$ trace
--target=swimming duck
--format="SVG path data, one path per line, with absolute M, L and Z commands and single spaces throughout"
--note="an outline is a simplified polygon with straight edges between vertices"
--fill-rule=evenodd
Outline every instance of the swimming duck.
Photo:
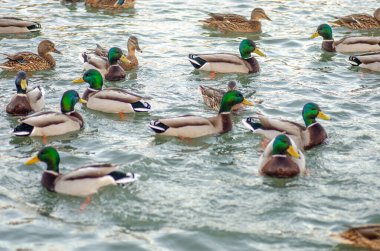
M 299 174 L 306 174 L 305 162 L 305 158 L 302 152 L 298 150 L 296 145 L 293 140 L 284 134 L 280 134 L 273 139 L 271 141 L 266 147 L 264 151 L 259 160 L 259 170 L 260 174 L 278 178 L 291 178 L 296 176 Z
M 134 8 L 134 7 L 136 0 L 85 0 L 85 4 L 95 8 L 103 8 L 107 9 L 120 8 Z
M 79 130 L 83 127 L 84 123 L 82 116 L 74 110 L 74 107 L 77 102 L 86 103 L 86 101 L 81 99 L 80 98 L 77 92 L 73 90 L 69 90 L 64 93 L 61 100 L 61 113 L 52 111 L 40 112 L 32 114 L 22 119 L 20 124 L 15 128 L 13 134 L 17 136 L 41 136 L 43 137 L 60 135 Z
M 138 95 L 120 88 L 110 88 L 102 89 L 103 85 L 103 79 L 101 75 L 98 71 L 94 69 L 90 69 L 84 73 L 82 78 L 77 79 L 72 82 L 77 83 L 82 83 L 87 82 L 90 86 L 83 94 L 82 98 L 87 101 L 87 107 L 91 109 L 103 112 L 110 113 L 126 113 L 141 112 L 145 112 L 149 111 L 151 106 L 147 103 L 141 101 L 142 97 Z
M 253 41 L 249 39 L 245 39 L 240 42 L 239 49 L 241 57 L 235 54 L 225 53 L 203 54 L 189 54 L 189 60 L 194 67 L 199 70 L 206 71 L 216 72 L 221 73 L 257 73 L 260 69 L 258 61 L 250 54 L 255 53 L 261 56 L 265 57 L 265 55 L 258 49 Z
M 349 63 L 354 66 L 358 66 L 362 68 L 368 69 L 374 71 L 380 71 L 380 53 L 368 53 L 370 54 L 366 54 L 351 56 L 349 58 Z
M 118 65 L 118 59 L 128 65 L 129 61 L 123 53 L 121 49 L 117 47 L 112 47 L 108 52 L 107 58 L 95 56 L 96 57 L 92 57 L 85 52 L 82 55 L 84 63 L 84 67 L 86 70 L 91 69 L 97 69 L 103 75 L 106 80 L 113 81 L 118 81 L 124 79 L 126 75 L 125 71 Z
M 233 90 L 223 95 L 218 115 L 210 118 L 206 118 L 190 115 L 173 118 L 161 119 L 151 122 L 149 126 L 153 131 L 159 134 L 169 136 L 174 136 L 182 138 L 195 138 L 210 135 L 221 134 L 229 132 L 233 126 L 230 112 L 233 106 L 240 103 L 251 106 L 254 104 L 245 99 L 239 91 Z
M 344 53 L 359 52 L 363 52 L 380 51 L 380 37 L 344 37 L 338 41 L 334 41 L 331 27 L 327 24 L 322 24 L 318 26 L 317 30 L 311 37 L 312 39 L 321 36 L 323 37 L 322 48 L 329 52 L 339 52 Z
M 81 167 L 65 174 L 61 174 L 59 169 L 60 157 L 56 149 L 52 147 L 45 147 L 40 150 L 36 156 L 28 160 L 25 164 L 28 165 L 34 164 L 41 161 L 47 164 L 47 169 L 43 172 L 41 182 L 42 186 L 46 188 L 49 191 L 67 195 L 84 197 L 87 196 L 87 204 L 89 203 L 93 194 L 97 193 L 100 188 L 111 185 L 124 185 L 137 181 L 138 175 L 133 173 L 126 173 L 117 171 L 118 167 L 117 165 L 109 164 L 92 164 Z
M 16 76 L 15 84 L 16 86 L 17 94 L 13 96 L 11 100 L 6 107 L 6 113 L 13 115 L 26 115 L 31 112 L 41 111 L 45 105 L 44 100 L 44 92 L 41 86 L 36 86 L 32 88 L 28 88 L 28 81 L 27 76 L 25 71 L 19 71 Z
M 334 26 L 342 27 L 346 27 L 352 29 L 376 29 L 380 28 L 380 8 L 377 8 L 374 13 L 373 16 L 366 14 L 354 14 L 346 16 L 340 17 L 336 20 L 328 22 L 330 23 Z
M 316 121 L 316 118 L 327 120 L 331 118 L 323 113 L 317 104 L 313 103 L 308 103 L 303 106 L 302 115 L 306 126 L 290 121 L 286 120 L 274 119 L 261 115 L 257 117 L 250 117 L 242 121 L 245 126 L 254 133 L 260 134 L 271 140 L 278 135 L 284 133 L 290 136 L 300 150 L 307 150 L 322 143 L 327 137 L 327 133 L 319 122 Z
M 38 22 L 22 20 L 23 19 L 12 17 L 0 17 L 0 34 L 15 33 L 27 33 L 41 30 L 41 26 Z
M 341 233 L 333 234 L 332 237 L 336 240 L 340 242 L 362 248 L 374 250 L 380 250 L 380 224 L 374 224 L 372 225 L 366 225 L 358 227 L 353 227 Z
M 237 32 L 261 32 L 261 24 L 260 20 L 265 19 L 271 21 L 271 20 L 262 8 L 256 8 L 252 10 L 250 20 L 241 15 L 235 14 L 228 14 L 212 13 L 208 14 L 212 17 L 202 21 L 205 27 L 214 28 L 224 32 L 234 31 Z
M 125 62 L 121 61 L 118 62 L 121 67 L 126 71 L 132 70 L 138 66 L 138 60 L 136 56 L 136 50 L 142 54 L 142 50 L 140 49 L 137 37 L 133 36 L 130 36 L 127 43 L 128 53 L 129 54 L 125 57 L 127 58 L 129 62 L 123 61 Z M 109 51 L 98 44 L 95 50 L 95 54 L 102 57 L 106 57 Z
M 47 70 L 51 69 L 55 67 L 56 63 L 54 59 L 50 54 L 51 52 L 59 54 L 63 54 L 55 48 L 55 44 L 49 40 L 44 40 L 39 43 L 38 48 L 38 55 L 34 53 L 30 52 L 21 52 L 14 54 L 4 54 L 8 60 L 0 65 L 0 68 L 10 71 L 34 71 Z

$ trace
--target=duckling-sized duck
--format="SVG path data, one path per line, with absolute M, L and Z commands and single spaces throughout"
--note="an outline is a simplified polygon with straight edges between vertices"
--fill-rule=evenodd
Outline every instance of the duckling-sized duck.
M 24 116 L 31 112 L 37 112 L 42 110 L 45 104 L 44 99 L 44 92 L 41 86 L 36 86 L 32 88 L 28 88 L 28 81 L 26 73 L 23 71 L 19 71 L 16 76 L 15 84 L 16 86 L 17 94 L 13 96 L 11 100 L 6 107 L 6 113 L 13 115 Z
M 306 174 L 305 162 L 305 158 L 303 154 L 297 147 L 293 140 L 284 134 L 280 134 L 273 139 L 266 147 L 264 151 L 259 160 L 259 170 L 260 174 L 278 178 L 291 178 L 296 176 L 299 174 Z
M 27 33 L 41 30 L 41 26 L 38 22 L 22 20 L 23 19 L 12 17 L 0 17 L 0 34 L 19 33 Z
M 174 136 L 182 138 L 195 138 L 210 135 L 222 134 L 230 131 L 233 126 L 231 116 L 231 110 L 234 105 L 242 103 L 249 106 L 253 106 L 253 104 L 244 98 L 242 94 L 238 91 L 235 90 L 227 92 L 223 97 L 220 106 L 219 115 L 209 118 L 205 118 L 191 115 L 173 118 L 161 119 L 151 122 L 149 126 L 153 131 L 159 134 L 169 136 Z
M 328 22 L 333 25 L 333 26 L 351 28 L 349 29 L 379 29 L 380 27 L 380 8 L 377 8 L 374 13 L 373 16 L 366 14 L 354 14 L 346 16 L 340 17 L 337 20 L 331 21 Z
M 143 97 L 133 93 L 120 88 L 110 88 L 102 89 L 103 85 L 103 79 L 101 75 L 98 71 L 94 69 L 90 69 L 85 72 L 82 78 L 77 79 L 72 82 L 77 83 L 82 83 L 87 82 L 90 86 L 83 94 L 82 98 L 87 101 L 87 107 L 91 109 L 103 112 L 110 113 L 124 113 L 145 112 L 149 111 L 151 107 L 148 103 L 141 101 Z
M 265 57 L 264 53 L 263 53 L 258 49 L 253 41 L 249 39 L 245 39 L 241 41 L 239 46 L 240 56 L 235 54 L 225 53 L 203 54 L 189 54 L 189 60 L 192 65 L 198 70 L 215 72 L 222 73 L 257 73 L 260 69 L 258 61 L 250 53 L 255 53 L 261 56 Z
M 85 0 L 85 4 L 95 8 L 113 9 L 128 8 L 134 8 L 136 0 Z
M 317 104 L 313 103 L 308 103 L 303 106 L 302 115 L 306 126 L 290 121 L 286 120 L 274 119 L 261 115 L 257 117 L 250 117 L 242 121 L 245 126 L 254 133 L 263 135 L 265 137 L 270 140 L 280 134 L 285 133 L 290 136 L 300 150 L 307 150 L 315 146 L 322 144 L 327 137 L 327 133 L 319 122 L 316 121 L 316 118 L 327 120 L 331 118 L 323 113 Z
M 380 224 L 374 224 L 372 225 L 366 225 L 358 227 L 353 227 L 341 233 L 336 234 L 332 234 L 333 239 L 345 244 L 353 245 L 353 246 L 367 249 L 376 250 L 380 251 Z
M 13 134 L 17 136 L 43 136 L 41 137 L 61 135 L 71 132 L 78 131 L 83 127 L 84 123 L 82 116 L 74 110 L 74 107 L 77 102 L 86 103 L 86 101 L 81 99 L 80 98 L 77 92 L 73 90 L 69 90 L 64 93 L 61 100 L 61 113 L 57 112 L 50 111 L 42 112 L 35 113 L 26 117 L 21 120 L 21 124 L 15 127 Z
M 344 37 L 338 41 L 334 41 L 331 27 L 327 24 L 322 24 L 318 26 L 317 30 L 311 37 L 312 39 L 321 36 L 323 37 L 322 48 L 327 51 L 330 52 L 353 53 L 354 52 L 367 52 L 380 51 L 380 37 Z
M 205 27 L 214 28 L 224 32 L 234 31 L 237 32 L 247 32 L 251 33 L 256 32 L 261 32 L 261 24 L 260 20 L 265 19 L 271 21 L 271 20 L 262 8 L 254 8 L 251 13 L 251 19 L 249 20 L 242 15 L 234 14 L 228 14 L 212 13 L 208 14 L 212 17 L 202 21 Z
M 360 55 L 350 56 L 348 61 L 351 65 L 356 66 L 374 71 L 380 71 L 380 53 L 367 53 L 369 54 L 364 54 Z
M 45 147 L 40 150 L 36 156 L 24 163 L 28 165 L 34 164 L 41 161 L 47 164 L 47 168 L 43 173 L 41 181 L 42 186 L 44 187 L 49 191 L 67 195 L 85 197 L 87 196 L 86 202 L 81 206 L 81 210 L 84 210 L 91 200 L 91 196 L 96 193 L 103 187 L 111 185 L 115 186 L 118 185 L 124 185 L 137 181 L 138 175 L 133 173 L 126 173 L 118 171 L 117 172 L 118 166 L 111 164 L 92 164 L 81 167 L 65 174 L 61 174 L 59 169 L 60 157 L 56 149 L 52 147 Z
M 38 54 L 30 52 L 21 52 L 14 54 L 4 54 L 8 60 L 0 65 L 0 68 L 5 70 L 12 71 L 34 71 L 47 70 L 51 69 L 55 67 L 56 63 L 54 59 L 50 54 L 51 52 L 59 54 L 63 54 L 55 48 L 55 44 L 49 40 L 44 40 L 39 43 L 38 50 Z
M 107 58 L 95 56 L 96 57 L 92 57 L 85 52 L 82 54 L 84 65 L 85 70 L 92 69 L 97 69 L 103 75 L 106 80 L 111 81 L 118 81 L 124 79 L 126 75 L 125 71 L 118 65 L 118 59 L 128 65 L 129 61 L 123 53 L 121 49 L 117 47 L 112 47 L 108 52 Z

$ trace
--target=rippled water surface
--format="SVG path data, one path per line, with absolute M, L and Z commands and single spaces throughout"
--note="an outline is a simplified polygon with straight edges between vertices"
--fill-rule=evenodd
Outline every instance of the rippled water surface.
M 161 1 L 137 0 L 136 9 L 122 12 L 103 11 L 86 8 L 83 3 L 66 4 L 53 0 L 28 0 L 22 1 L 0 0 L 0 15 L 16 16 L 40 21 L 44 28 L 40 33 L 32 35 L 9 35 L 0 37 L 0 52 L 33 51 L 42 39 L 50 38 L 64 55 L 55 55 L 57 66 L 55 70 L 33 73 L 29 81 L 46 89 L 46 109 L 58 109 L 61 94 L 69 88 L 84 92 L 85 86 L 72 85 L 70 81 L 82 74 L 82 67 L 77 56 L 85 49 L 94 47 L 95 43 L 126 48 L 129 35 L 136 35 L 144 52 L 137 55 L 140 63 L 139 69 L 129 72 L 125 81 L 106 84 L 126 88 L 150 97 L 153 109 L 150 114 L 127 115 L 124 122 L 116 116 L 94 112 L 78 105 L 77 110 L 85 117 L 86 127 L 78 133 L 49 139 L 49 143 L 58 149 L 61 155 L 61 170 L 65 172 L 90 162 L 112 162 L 120 165 L 122 170 L 139 173 L 142 179 L 127 188 L 109 187 L 97 194 L 85 212 L 79 214 L 79 207 L 84 199 L 48 193 L 39 183 L 44 164 L 26 167 L 22 163 L 44 146 L 40 138 L 14 138 L 9 133 L 18 121 L 5 113 L 5 106 L 14 92 L 14 73 L 0 72 L 0 249 L 69 250 L 349 250 L 346 246 L 338 245 L 328 237 L 330 232 L 342 230 L 348 225 L 380 222 L 379 154 L 380 150 L 380 74 L 353 68 L 346 63 L 346 55 L 321 52 L 321 39 L 308 40 L 318 25 L 337 16 L 360 11 L 371 13 L 379 6 L 379 1 L 308 0 L 302 1 L 268 0 L 247 1 L 229 0 L 169 0 Z M 316 102 L 333 120 L 322 122 L 330 137 L 325 144 L 306 153 L 309 176 L 283 181 L 264 178 L 257 174 L 258 157 L 261 153 L 261 137 L 252 134 L 242 127 L 240 120 L 259 111 L 268 115 L 301 121 L 302 105 L 309 101 Z M 257 92 L 254 98 L 265 101 L 233 119 L 236 124 L 230 133 L 217 137 L 208 137 L 189 141 L 170 138 L 156 137 L 147 125 L 152 118 L 190 114 L 211 116 L 215 113 L 204 105 L 198 89 L 200 84 L 224 88 L 227 80 L 237 80 L 243 93 Z M 224 34 L 203 28 L 198 21 L 206 17 L 208 12 L 233 12 L 248 15 L 255 6 L 264 8 L 273 21 L 264 21 L 262 34 L 249 35 L 268 56 L 259 60 L 262 71 L 257 75 L 219 74 L 213 79 L 207 74 L 196 72 L 186 59 L 188 52 L 237 52 L 238 44 L 245 34 Z M 380 35 L 380 32 L 354 32 L 344 29 L 334 29 L 337 38 L 347 35 Z

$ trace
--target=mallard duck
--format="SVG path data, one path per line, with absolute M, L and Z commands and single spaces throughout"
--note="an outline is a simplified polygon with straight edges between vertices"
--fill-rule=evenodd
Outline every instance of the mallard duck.
M 127 46 L 128 50 L 128 55 L 125 57 L 127 58 L 129 62 L 124 61 L 120 61 L 118 62 L 121 67 L 126 71 L 132 70 L 138 66 L 138 60 L 135 54 L 136 54 L 136 50 L 142 54 L 142 50 L 140 49 L 137 37 L 133 36 L 130 36 L 128 40 Z M 95 50 L 94 49 L 95 54 L 101 57 L 106 57 L 109 51 L 98 44 L 97 45 L 97 46 Z
M 113 81 L 118 81 L 124 79 L 126 75 L 125 71 L 118 65 L 118 59 L 128 65 L 129 61 L 123 53 L 121 49 L 117 47 L 112 47 L 108 52 L 107 58 L 95 56 L 96 57 L 92 57 L 85 52 L 82 54 L 84 65 L 85 70 L 92 69 L 97 69 L 103 75 L 106 80 Z
M 318 118 L 328 120 L 331 118 L 323 113 L 317 104 L 313 103 L 308 103 L 303 106 L 302 115 L 306 126 L 290 121 L 286 120 L 274 119 L 261 115 L 257 117 L 250 117 L 242 121 L 245 126 L 254 133 L 260 134 L 269 139 L 272 139 L 281 133 L 285 133 L 291 137 L 293 141 L 295 141 L 298 148 L 302 150 L 307 150 L 322 143 L 327 138 L 327 134 L 321 124 L 315 120 Z
M 374 250 L 380 250 L 380 224 L 375 224 L 373 225 L 366 225 L 358 227 L 353 227 L 341 233 L 333 234 L 332 237 L 336 240 L 340 242 L 358 247 Z
M 13 133 L 17 136 L 41 136 L 43 137 L 60 135 L 79 130 L 83 127 L 84 123 L 82 116 L 74 110 L 74 107 L 77 102 L 86 103 L 86 101 L 81 99 L 80 98 L 77 92 L 73 90 L 69 90 L 64 93 L 61 100 L 61 113 L 57 112 L 50 111 L 42 112 L 35 113 L 26 117 L 21 119 L 21 123 L 15 128 Z
M 4 54 L 8 60 L 0 65 L 0 68 L 10 71 L 34 71 L 47 70 L 51 69 L 55 67 L 56 63 L 54 59 L 50 54 L 52 52 L 59 54 L 63 54 L 56 49 L 54 43 L 49 40 L 44 40 L 39 43 L 38 50 L 38 55 L 34 53 L 30 52 L 21 52 L 14 54 Z
M 133 93 L 120 88 L 110 88 L 102 89 L 103 85 L 103 79 L 101 75 L 98 71 L 94 69 L 90 69 L 85 72 L 82 78 L 77 79 L 72 82 L 77 83 L 82 83 L 87 82 L 90 86 L 83 94 L 82 98 L 87 101 L 87 107 L 91 109 L 108 113 L 126 113 L 141 112 L 145 112 L 149 111 L 151 106 L 147 103 L 141 101 L 143 97 Z
M 199 70 L 206 71 L 216 72 L 221 73 L 257 73 L 260 69 L 258 61 L 250 54 L 255 53 L 261 56 L 265 57 L 265 55 L 258 49 L 253 41 L 249 39 L 245 39 L 240 42 L 239 49 L 241 57 L 235 54 L 225 53 L 203 54 L 189 54 L 189 60 L 194 67 Z
M 340 17 L 336 20 L 328 22 L 330 23 L 334 26 L 342 27 L 346 27 L 352 29 L 376 29 L 380 28 L 380 8 L 377 8 L 374 13 L 373 16 L 366 14 L 354 14 L 346 16 Z
M 374 71 L 380 71 L 380 53 L 368 53 L 370 54 L 366 54 L 351 56 L 349 58 L 349 63 L 354 66 L 358 66 L 362 68 L 368 69 Z
M 38 22 L 22 20 L 23 19 L 12 17 L 0 17 L 0 34 L 15 33 L 27 33 L 41 30 L 41 26 Z
M 311 37 L 312 39 L 321 36 L 323 37 L 322 48 L 329 52 L 339 52 L 344 53 L 359 52 L 363 52 L 380 51 L 380 37 L 344 37 L 338 41 L 334 41 L 331 27 L 327 24 L 322 24 L 318 26 L 317 30 Z
M 182 138 L 195 138 L 209 135 L 222 134 L 231 130 L 233 125 L 230 112 L 233 106 L 240 103 L 251 106 L 254 104 L 245 99 L 239 91 L 234 90 L 228 92 L 223 96 L 220 107 L 219 114 L 216 116 L 210 118 L 206 118 L 195 116 L 185 116 L 173 118 L 161 119 L 151 122 L 149 126 L 153 131 L 159 134 L 169 136 L 174 136 Z
M 134 8 L 134 7 L 136 0 L 85 0 L 85 4 L 95 8 L 103 8 L 107 9 L 120 8 Z
M 280 178 L 290 178 L 294 177 L 299 174 L 305 174 L 306 170 L 305 165 L 305 158 L 302 152 L 298 150 L 296 145 L 293 140 L 284 134 L 280 134 L 273 139 L 266 147 L 264 151 L 259 160 L 259 172 L 264 175 Z
M 16 76 L 15 84 L 16 86 L 17 94 L 13 96 L 11 100 L 6 107 L 6 113 L 13 115 L 26 115 L 31 112 L 41 111 L 45 105 L 44 100 L 44 92 L 41 86 L 36 86 L 32 88 L 28 88 L 28 81 L 26 73 L 23 71 L 19 71 Z
M 271 20 L 262 8 L 254 8 L 251 13 L 251 19 L 249 20 L 242 15 L 234 14 L 228 14 L 212 13 L 208 14 L 212 17 L 202 21 L 204 26 L 217 29 L 224 32 L 232 31 L 241 32 L 261 32 L 261 24 L 260 20 L 265 19 L 271 21 Z

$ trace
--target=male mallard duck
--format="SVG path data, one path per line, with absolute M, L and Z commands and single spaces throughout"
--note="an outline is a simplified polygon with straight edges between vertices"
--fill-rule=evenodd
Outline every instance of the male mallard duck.
M 26 73 L 23 71 L 19 71 L 16 76 L 15 84 L 16 86 L 17 94 L 13 96 L 11 100 L 6 107 L 6 113 L 14 115 L 26 115 L 31 112 L 36 112 L 42 110 L 45 104 L 44 101 L 44 92 L 42 88 L 38 86 L 32 88 L 28 88 L 28 81 Z
M 77 102 L 84 103 L 87 101 L 80 99 L 80 98 L 77 92 L 73 90 L 69 90 L 64 93 L 61 100 L 61 113 L 57 112 L 50 111 L 44 112 L 40 112 L 33 114 L 21 119 L 21 123 L 14 130 L 14 135 L 19 136 L 53 136 L 60 135 L 79 130 L 83 127 L 84 123 L 82 116 L 74 110 L 74 107 Z
M 65 174 L 61 174 L 59 170 L 60 157 L 56 149 L 52 147 L 45 147 L 40 150 L 36 156 L 25 162 L 26 165 L 30 165 L 41 161 L 47 163 L 47 170 L 44 171 L 42 176 L 41 183 L 46 189 L 52 192 L 74 196 L 79 196 L 83 197 L 87 196 L 87 204 L 89 203 L 92 195 L 98 192 L 100 188 L 111 185 L 125 185 L 133 182 L 137 180 L 138 176 L 133 173 L 126 173 L 118 171 L 117 172 L 118 166 L 111 164 L 92 164 L 81 167 Z
M 351 56 L 349 58 L 349 63 L 354 66 L 359 66 L 359 67 L 368 69 L 374 71 L 380 71 L 380 53 L 368 53 L 370 54 L 366 54 Z
M 56 63 L 54 59 L 50 54 L 52 52 L 62 54 L 61 52 L 56 49 L 54 43 L 49 40 L 44 40 L 39 43 L 38 48 L 38 55 L 34 53 L 30 52 L 21 52 L 14 54 L 6 54 L 8 61 L 4 62 L 5 63 L 0 64 L 0 68 L 10 71 L 34 71 L 47 70 L 51 69 L 55 67 Z
M 318 118 L 326 120 L 331 119 L 327 115 L 323 113 L 317 104 L 313 103 L 306 103 L 303 108 L 302 115 L 306 126 L 290 121 L 286 120 L 274 119 L 261 115 L 257 117 L 250 117 L 242 121 L 245 126 L 254 133 L 260 134 L 269 139 L 272 139 L 280 134 L 285 133 L 291 137 L 293 141 L 295 141 L 298 148 L 302 150 L 306 150 L 321 144 L 327 137 L 327 134 L 321 124 L 315 120 Z
M 85 51 L 82 55 L 84 62 L 84 67 L 86 70 L 91 69 L 95 69 L 99 70 L 106 80 L 112 81 L 116 81 L 124 79 L 126 75 L 125 71 L 119 66 L 118 61 L 119 59 L 127 65 L 129 61 L 123 53 L 121 49 L 117 47 L 112 47 L 108 52 L 107 58 L 95 56 L 96 57 L 90 57 Z
M 161 119 L 151 122 L 149 126 L 153 131 L 162 135 L 171 136 L 175 136 L 183 138 L 195 138 L 209 135 L 222 134 L 231 130 L 233 125 L 230 112 L 233 106 L 237 104 L 242 103 L 246 105 L 253 106 L 253 104 L 244 98 L 242 94 L 238 91 L 234 90 L 228 92 L 223 96 L 220 107 L 219 114 L 216 116 L 210 118 L 206 118 L 195 116 L 185 116 L 165 119 Z
M 209 71 L 223 73 L 257 73 L 260 69 L 258 61 L 250 54 L 255 53 L 261 56 L 265 56 L 256 46 L 256 45 L 251 39 L 245 39 L 240 42 L 239 49 L 241 57 L 237 55 L 228 53 L 201 54 L 189 54 L 189 60 L 193 66 L 197 69 L 205 71 Z
M 137 37 L 133 36 L 130 36 L 128 40 L 127 46 L 128 50 L 128 55 L 125 57 L 127 58 L 129 62 L 124 61 L 120 61 L 118 62 L 121 67 L 126 71 L 132 70 L 138 66 L 138 60 L 135 54 L 136 50 L 142 54 L 142 50 L 140 49 Z M 108 53 L 108 50 L 104 48 L 97 44 L 97 46 L 95 50 L 95 54 L 102 57 L 106 57 Z
M 134 7 L 136 0 L 85 0 L 85 4 L 95 8 L 103 8 L 107 9 L 114 8 L 134 8 Z
M 333 234 L 332 237 L 336 240 L 340 242 L 358 247 L 374 250 L 380 250 L 380 224 L 376 224 L 372 225 L 367 225 L 358 227 L 354 227 L 347 230 L 341 233 Z
M 271 20 L 262 8 L 254 8 L 251 13 L 251 19 L 249 20 L 242 15 L 234 14 L 228 14 L 212 13 L 208 14 L 212 17 L 202 21 L 206 27 L 215 28 L 221 31 L 226 32 L 230 31 L 243 32 L 261 32 L 261 24 L 260 19 L 265 19 L 271 21 Z
M 319 36 L 323 36 L 322 48 L 329 52 L 339 52 L 344 53 L 359 52 L 363 52 L 380 51 L 380 37 L 344 37 L 338 41 L 334 41 L 331 27 L 327 24 L 322 24 L 318 26 L 317 31 L 310 38 L 315 38 Z
M 101 75 L 98 71 L 94 69 L 90 69 L 85 72 L 82 78 L 72 81 L 75 83 L 82 83 L 87 82 L 90 86 L 83 94 L 82 98 L 87 101 L 87 107 L 91 109 L 108 113 L 126 113 L 141 112 L 145 112 L 149 111 L 151 106 L 147 103 L 141 101 L 142 97 L 138 95 L 120 88 L 110 88 L 102 89 L 103 85 L 103 79 Z
M 305 162 L 305 158 L 302 152 L 298 150 L 296 145 L 293 140 L 284 134 L 280 134 L 273 139 L 267 146 L 264 151 L 259 160 L 259 172 L 264 175 L 280 178 L 291 178 L 301 173 L 302 174 L 306 173 Z
M 32 21 L 26 21 L 19 18 L 11 17 L 0 17 L 0 34 L 15 33 L 27 33 L 41 30 L 41 26 L 39 23 Z
M 343 27 L 341 26 L 346 27 L 352 29 L 376 29 L 380 28 L 380 8 L 377 8 L 374 13 L 373 16 L 366 14 L 354 14 L 346 16 L 340 17 L 336 20 L 329 22 L 330 23 L 334 26 Z

